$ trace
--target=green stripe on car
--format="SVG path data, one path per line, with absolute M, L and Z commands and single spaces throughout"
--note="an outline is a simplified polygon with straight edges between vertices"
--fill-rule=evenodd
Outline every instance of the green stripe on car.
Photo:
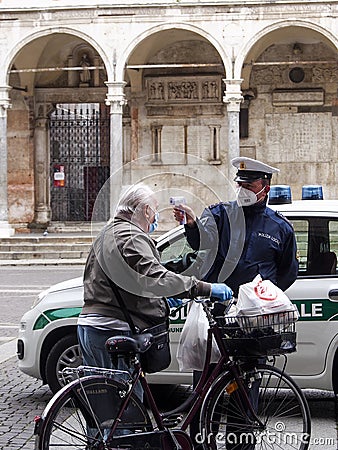
M 34 325 L 33 330 L 41 330 L 51 322 L 62 319 L 73 318 L 78 317 L 83 307 L 78 307 L 76 308 L 64 308 L 48 310 L 39 316 Z
M 300 316 L 299 321 L 326 321 L 330 320 L 334 321 L 338 321 L 338 304 L 327 299 L 313 300 L 293 300 L 293 303 L 297 306 Z M 79 308 L 65 308 L 48 310 L 39 316 L 34 325 L 33 330 L 40 330 L 47 326 L 51 322 L 62 319 L 75 318 L 79 316 L 82 308 L 78 307 Z M 183 324 L 185 321 L 187 313 L 187 307 L 183 307 L 176 315 L 177 316 L 171 318 L 171 325 Z

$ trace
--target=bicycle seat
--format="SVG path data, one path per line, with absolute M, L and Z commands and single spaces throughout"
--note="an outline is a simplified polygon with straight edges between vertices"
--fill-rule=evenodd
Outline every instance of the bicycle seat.
M 153 335 L 149 333 L 140 334 L 131 336 L 115 336 L 108 338 L 105 344 L 106 348 L 109 353 L 123 354 L 134 353 L 144 353 L 152 345 L 153 339 Z

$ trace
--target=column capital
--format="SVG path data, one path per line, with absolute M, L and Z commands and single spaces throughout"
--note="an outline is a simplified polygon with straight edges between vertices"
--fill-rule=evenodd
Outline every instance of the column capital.
M 223 97 L 223 102 L 227 104 L 227 111 L 240 112 L 240 104 L 242 103 L 243 99 L 241 87 L 242 79 L 237 80 L 231 79 L 222 79 L 226 85 L 226 90 Z
M 108 91 L 106 95 L 106 99 L 105 102 L 107 106 L 111 106 L 112 113 L 118 113 L 122 114 L 123 106 L 127 104 L 126 97 L 124 93 L 124 89 L 126 82 L 122 82 L 105 82 L 106 86 L 108 87 Z
M 9 94 L 12 88 L 11 86 L 6 85 L 4 86 L 0 86 L 0 117 L 2 117 L 6 116 L 7 112 L 7 108 L 8 110 L 11 106 L 11 102 L 10 99 Z

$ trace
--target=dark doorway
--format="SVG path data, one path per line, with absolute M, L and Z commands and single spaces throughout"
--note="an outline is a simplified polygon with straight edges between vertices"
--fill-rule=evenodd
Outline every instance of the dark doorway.
M 51 180 L 51 199 L 52 221 L 91 221 L 95 201 L 100 190 L 109 176 L 110 159 L 109 152 L 110 147 L 109 143 L 110 129 L 108 108 L 104 105 L 96 103 L 89 104 L 58 104 L 50 117 Z M 106 209 L 99 213 L 103 215 L 99 219 L 105 222 L 109 217 L 109 209 L 108 204 Z

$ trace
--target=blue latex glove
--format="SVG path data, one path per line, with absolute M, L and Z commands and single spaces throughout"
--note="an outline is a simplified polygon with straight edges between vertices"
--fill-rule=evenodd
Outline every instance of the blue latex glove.
M 224 302 L 231 299 L 233 296 L 233 292 L 230 287 L 223 283 L 213 283 L 211 286 L 211 297 L 214 297 L 218 299 L 218 301 Z
M 182 305 L 182 301 L 181 299 L 171 298 L 167 298 L 167 302 L 170 308 L 178 307 Z

